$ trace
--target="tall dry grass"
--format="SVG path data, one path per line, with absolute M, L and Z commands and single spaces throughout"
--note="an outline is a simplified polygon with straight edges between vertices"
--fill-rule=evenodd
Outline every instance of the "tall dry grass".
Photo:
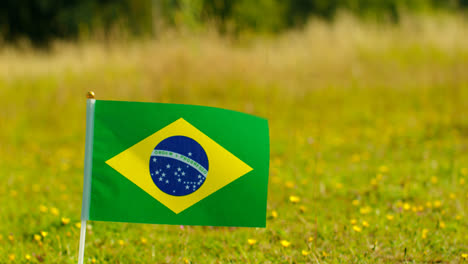
M 31 78 L 39 76 L 58 76 L 64 73 L 79 74 L 87 74 L 108 69 L 139 72 L 146 82 L 153 83 L 177 82 L 182 86 L 192 86 L 197 83 L 209 83 L 222 89 L 226 80 L 235 80 L 261 86 L 273 86 L 295 91 L 334 86 L 346 86 L 358 84 L 366 86 L 391 86 L 396 87 L 407 86 L 417 82 L 419 85 L 451 82 L 467 78 L 466 69 L 468 57 L 468 20 L 460 16 L 404 16 L 400 24 L 373 24 L 361 22 L 352 17 L 344 15 L 331 24 L 316 20 L 311 21 L 303 30 L 292 31 L 276 36 L 243 38 L 234 40 L 220 36 L 209 30 L 205 32 L 193 34 L 173 31 L 160 34 L 157 39 L 138 41 L 122 41 L 117 39 L 103 43 L 98 41 L 85 41 L 78 43 L 55 43 L 51 52 L 6 47 L 0 48 L 0 76 L 5 82 L 24 77 Z

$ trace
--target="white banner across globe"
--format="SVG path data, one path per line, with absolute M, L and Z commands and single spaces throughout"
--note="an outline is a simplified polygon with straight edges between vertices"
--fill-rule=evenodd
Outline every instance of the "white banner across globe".
M 162 150 L 153 150 L 151 157 L 166 157 L 175 159 L 180 161 L 187 165 L 192 167 L 202 174 L 203 177 L 206 177 L 208 171 L 205 169 L 197 162 L 183 155 L 179 154 L 175 152 Z

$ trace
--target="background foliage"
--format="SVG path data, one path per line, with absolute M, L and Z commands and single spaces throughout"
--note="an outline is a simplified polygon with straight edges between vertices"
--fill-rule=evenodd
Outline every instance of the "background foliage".
M 406 11 L 417 12 L 441 9 L 455 11 L 464 10 L 468 5 L 468 0 L 453 0 L 449 1 L 427 0 L 292 0 L 285 1 L 279 0 L 261 0 L 257 1 L 241 0 L 120 0 L 113 1 L 105 0 L 71 0 L 67 1 L 53 0 L 4 0 L 0 5 L 0 32 L 6 40 L 15 40 L 19 38 L 30 38 L 34 43 L 43 44 L 54 38 L 75 38 L 81 34 L 86 34 L 98 30 L 108 32 L 115 28 L 123 29 L 133 34 L 141 35 L 154 33 L 155 21 L 159 24 L 194 28 L 201 27 L 206 24 L 215 24 L 221 32 L 236 32 L 243 31 L 266 32 L 277 32 L 288 28 L 302 25 L 311 17 L 319 17 L 331 20 L 339 10 L 346 10 L 364 18 L 389 21 L 398 21 L 400 11 Z

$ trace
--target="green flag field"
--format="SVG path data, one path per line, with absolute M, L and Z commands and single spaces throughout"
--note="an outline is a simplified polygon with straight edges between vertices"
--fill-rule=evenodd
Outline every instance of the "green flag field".
M 331 24 L 313 22 L 304 29 L 277 36 L 226 39 L 211 32 L 162 34 L 155 40 L 115 40 L 104 43 L 91 40 L 75 43 L 57 43 L 48 51 L 0 46 L 0 263 L 77 263 L 80 232 L 86 123 L 86 93 L 94 90 L 96 97 L 95 141 L 91 205 L 86 230 L 85 263 L 113 264 L 150 263 L 468 263 L 468 21 L 458 17 L 443 16 L 427 20 L 413 17 L 400 24 L 371 25 L 344 17 Z M 157 203 L 162 196 L 132 183 L 124 154 L 127 149 L 145 145 L 143 140 L 173 123 L 197 129 L 235 156 L 221 168 L 233 173 L 239 165 L 242 176 L 211 196 L 185 204 Z M 183 116 L 172 115 L 170 108 L 158 106 L 182 104 L 227 109 L 233 111 L 210 113 L 196 108 L 183 108 Z M 160 152 L 153 141 L 145 155 L 144 166 L 151 166 L 152 158 L 163 158 L 170 152 Z M 188 159 L 188 155 L 178 158 L 204 175 L 203 160 Z M 141 105 L 119 105 L 116 101 L 146 102 Z M 128 199 L 112 196 L 116 192 L 126 193 Z M 204 212 L 217 216 L 208 220 Z M 241 129 L 234 124 L 245 124 Z

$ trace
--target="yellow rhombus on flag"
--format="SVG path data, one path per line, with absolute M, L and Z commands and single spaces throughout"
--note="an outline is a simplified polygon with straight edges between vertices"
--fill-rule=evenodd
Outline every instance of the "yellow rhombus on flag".
M 112 158 L 106 161 L 106 163 L 150 195 L 177 214 L 203 199 L 233 181 L 251 171 L 252 168 L 225 149 L 182 118 L 181 118 L 151 135 Z M 199 143 L 206 152 L 210 165 L 209 176 L 204 184 L 197 191 L 185 196 L 174 196 L 163 192 L 156 186 L 148 175 L 148 155 L 153 152 L 154 147 L 163 140 L 173 136 L 185 136 L 193 139 Z

